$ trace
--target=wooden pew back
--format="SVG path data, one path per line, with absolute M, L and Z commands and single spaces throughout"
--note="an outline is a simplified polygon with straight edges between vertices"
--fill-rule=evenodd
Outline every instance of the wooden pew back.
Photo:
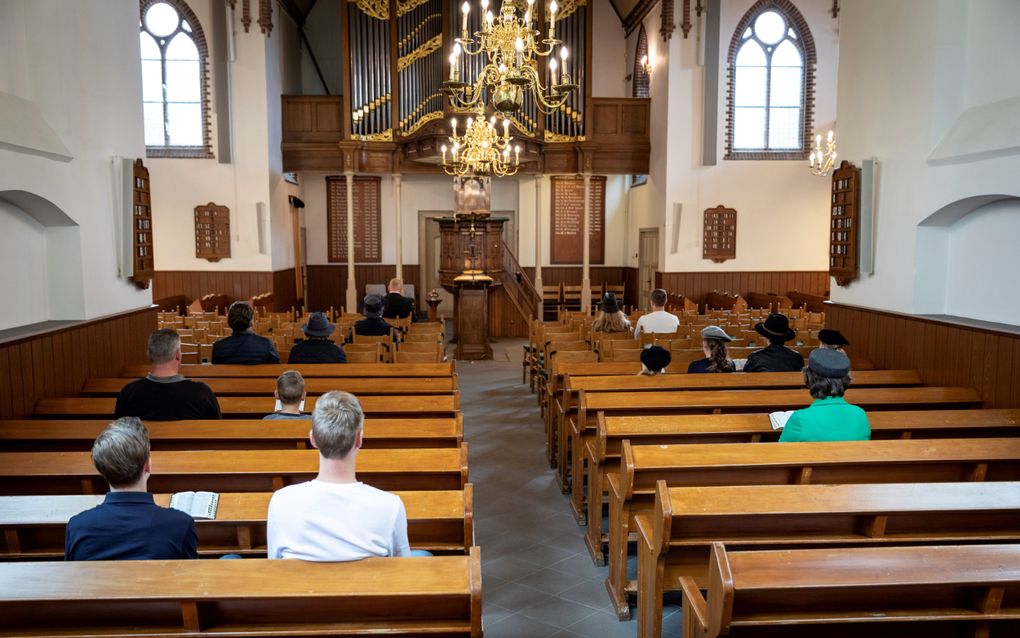
M 453 362 L 421 364 L 417 363 L 384 365 L 380 364 L 271 364 L 249 365 L 182 365 L 179 373 L 189 378 L 232 377 L 239 378 L 262 377 L 276 378 L 285 371 L 296 370 L 306 378 L 318 377 L 353 378 L 381 377 L 386 378 L 413 377 L 432 377 L 453 376 L 455 371 Z M 146 376 L 151 368 L 146 365 L 127 365 L 122 370 L 119 376 L 129 378 L 138 378 Z

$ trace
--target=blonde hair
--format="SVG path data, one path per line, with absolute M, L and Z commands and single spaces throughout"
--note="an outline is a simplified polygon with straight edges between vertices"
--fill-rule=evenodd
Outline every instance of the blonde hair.
M 321 396 L 316 402 L 312 415 L 314 439 L 321 455 L 328 459 L 341 459 L 347 456 L 353 448 L 358 433 L 363 428 L 364 416 L 359 400 L 352 394 L 340 391 L 331 391 Z
M 608 333 L 617 332 L 624 332 L 632 330 L 630 321 L 622 311 L 614 313 L 606 313 L 600 310 L 592 325 L 592 331 Z

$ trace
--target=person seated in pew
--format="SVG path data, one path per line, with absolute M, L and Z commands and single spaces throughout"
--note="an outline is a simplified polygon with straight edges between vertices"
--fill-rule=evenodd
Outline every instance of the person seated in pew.
M 115 403 L 115 418 L 130 416 L 153 421 L 166 421 L 188 419 L 221 419 L 220 407 L 212 390 L 204 383 L 186 379 L 179 372 L 181 353 L 180 337 L 173 328 L 164 328 L 153 332 L 148 341 L 148 356 L 152 364 L 151 372 L 144 378 L 129 383 L 122 388 Z
M 147 492 L 147 481 L 151 473 L 150 444 L 147 430 L 139 418 L 125 417 L 112 422 L 97 438 L 92 449 L 92 462 L 111 488 L 102 504 L 73 516 L 67 523 L 65 541 L 65 561 L 96 560 L 149 560 L 197 558 L 197 535 L 194 520 L 186 513 L 156 505 L 152 495 Z
M 803 370 L 805 384 L 814 400 L 809 407 L 794 411 L 786 423 L 779 440 L 783 442 L 836 441 L 870 440 L 870 426 L 865 411 L 859 407 L 847 403 L 842 397 L 851 383 L 849 358 L 843 353 L 829 349 L 815 349 L 810 353 L 807 366 Z
M 666 369 L 671 362 L 671 352 L 656 344 L 642 350 L 640 357 L 642 368 L 639 374 L 646 376 L 652 376 L 666 373 Z
M 652 291 L 650 295 L 651 312 L 638 318 L 634 328 L 634 338 L 638 339 L 642 333 L 674 333 L 679 329 L 680 321 L 676 315 L 665 310 L 668 297 L 667 290 L 659 288 Z
M 707 358 L 693 361 L 688 365 L 687 373 L 720 373 L 735 372 L 735 364 L 727 356 L 726 343 L 734 340 L 724 330 L 717 326 L 707 326 L 701 330 L 703 352 Z
M 324 313 L 314 312 L 309 317 L 307 322 L 301 328 L 306 338 L 293 346 L 288 359 L 288 364 L 346 363 L 346 355 L 341 347 L 329 340 L 329 336 L 335 331 L 336 327 L 328 321 Z
M 414 300 L 403 295 L 404 289 L 404 284 L 402 279 L 396 277 L 391 279 L 387 287 L 388 294 L 383 298 L 384 310 L 382 317 L 385 319 L 400 319 L 409 317 L 414 318 L 415 310 Z
M 233 332 L 231 336 L 216 341 L 213 346 L 212 364 L 237 364 L 242 365 L 275 364 L 280 362 L 278 353 L 272 341 L 256 334 L 251 330 L 254 317 L 254 310 L 251 305 L 243 301 L 236 301 L 229 307 L 227 322 Z
M 622 311 L 619 305 L 615 294 L 611 292 L 607 292 L 599 303 L 598 308 L 599 312 L 592 324 L 592 332 L 612 333 L 615 332 L 627 332 L 631 330 L 631 325 L 629 320 Z
M 362 312 L 365 318 L 356 321 L 352 327 L 347 339 L 348 342 L 353 342 L 354 335 L 371 336 L 380 336 L 389 335 L 396 341 L 398 337 L 398 330 L 382 318 L 384 307 L 383 298 L 375 294 L 369 294 L 364 297 Z
M 375 556 L 410 556 L 405 508 L 399 497 L 359 482 L 356 476 L 356 458 L 363 441 L 364 414 L 357 398 L 347 392 L 333 391 L 320 396 L 312 413 L 311 445 L 319 450 L 319 471 L 317 477 L 310 481 L 285 487 L 275 492 L 270 501 L 267 519 L 268 558 L 331 562 L 350 561 Z
M 849 341 L 837 330 L 831 329 L 821 329 L 818 334 L 818 339 L 821 345 L 819 347 L 824 348 L 833 349 L 844 353 L 843 347 L 849 345 Z
M 302 413 L 306 396 L 304 379 L 298 371 L 290 370 L 285 372 L 278 377 L 274 395 L 280 407 L 277 411 L 264 417 L 263 420 L 302 419 L 308 419 L 310 415 Z
M 785 347 L 785 343 L 794 339 L 797 334 L 790 328 L 788 319 L 785 315 L 778 313 L 771 313 L 766 320 L 755 325 L 755 330 L 769 341 L 770 345 L 749 355 L 743 367 L 744 372 L 769 372 L 798 371 L 804 368 L 804 358 L 798 351 Z

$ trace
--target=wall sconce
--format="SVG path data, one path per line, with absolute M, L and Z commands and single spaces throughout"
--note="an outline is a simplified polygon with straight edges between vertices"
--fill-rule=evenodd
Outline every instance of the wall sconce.
M 653 67 L 648 55 L 643 55 L 640 61 L 640 65 L 643 73 L 649 76 L 651 75 Z
M 818 133 L 815 138 L 815 146 L 809 157 L 809 166 L 812 173 L 817 176 L 827 176 L 834 166 L 837 156 L 835 139 L 833 130 L 829 130 L 827 136 L 827 140 L 825 149 L 822 148 L 822 137 Z

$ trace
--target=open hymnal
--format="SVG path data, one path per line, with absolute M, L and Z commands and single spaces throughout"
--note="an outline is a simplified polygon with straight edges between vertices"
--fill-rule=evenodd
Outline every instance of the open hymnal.
M 211 492 L 195 492 L 187 491 L 172 494 L 169 504 L 170 508 L 182 511 L 197 519 L 215 519 L 218 507 L 219 494 Z
M 769 417 L 773 430 L 780 430 L 784 428 L 787 422 L 794 412 L 792 409 L 787 411 L 778 411 L 770 413 Z

